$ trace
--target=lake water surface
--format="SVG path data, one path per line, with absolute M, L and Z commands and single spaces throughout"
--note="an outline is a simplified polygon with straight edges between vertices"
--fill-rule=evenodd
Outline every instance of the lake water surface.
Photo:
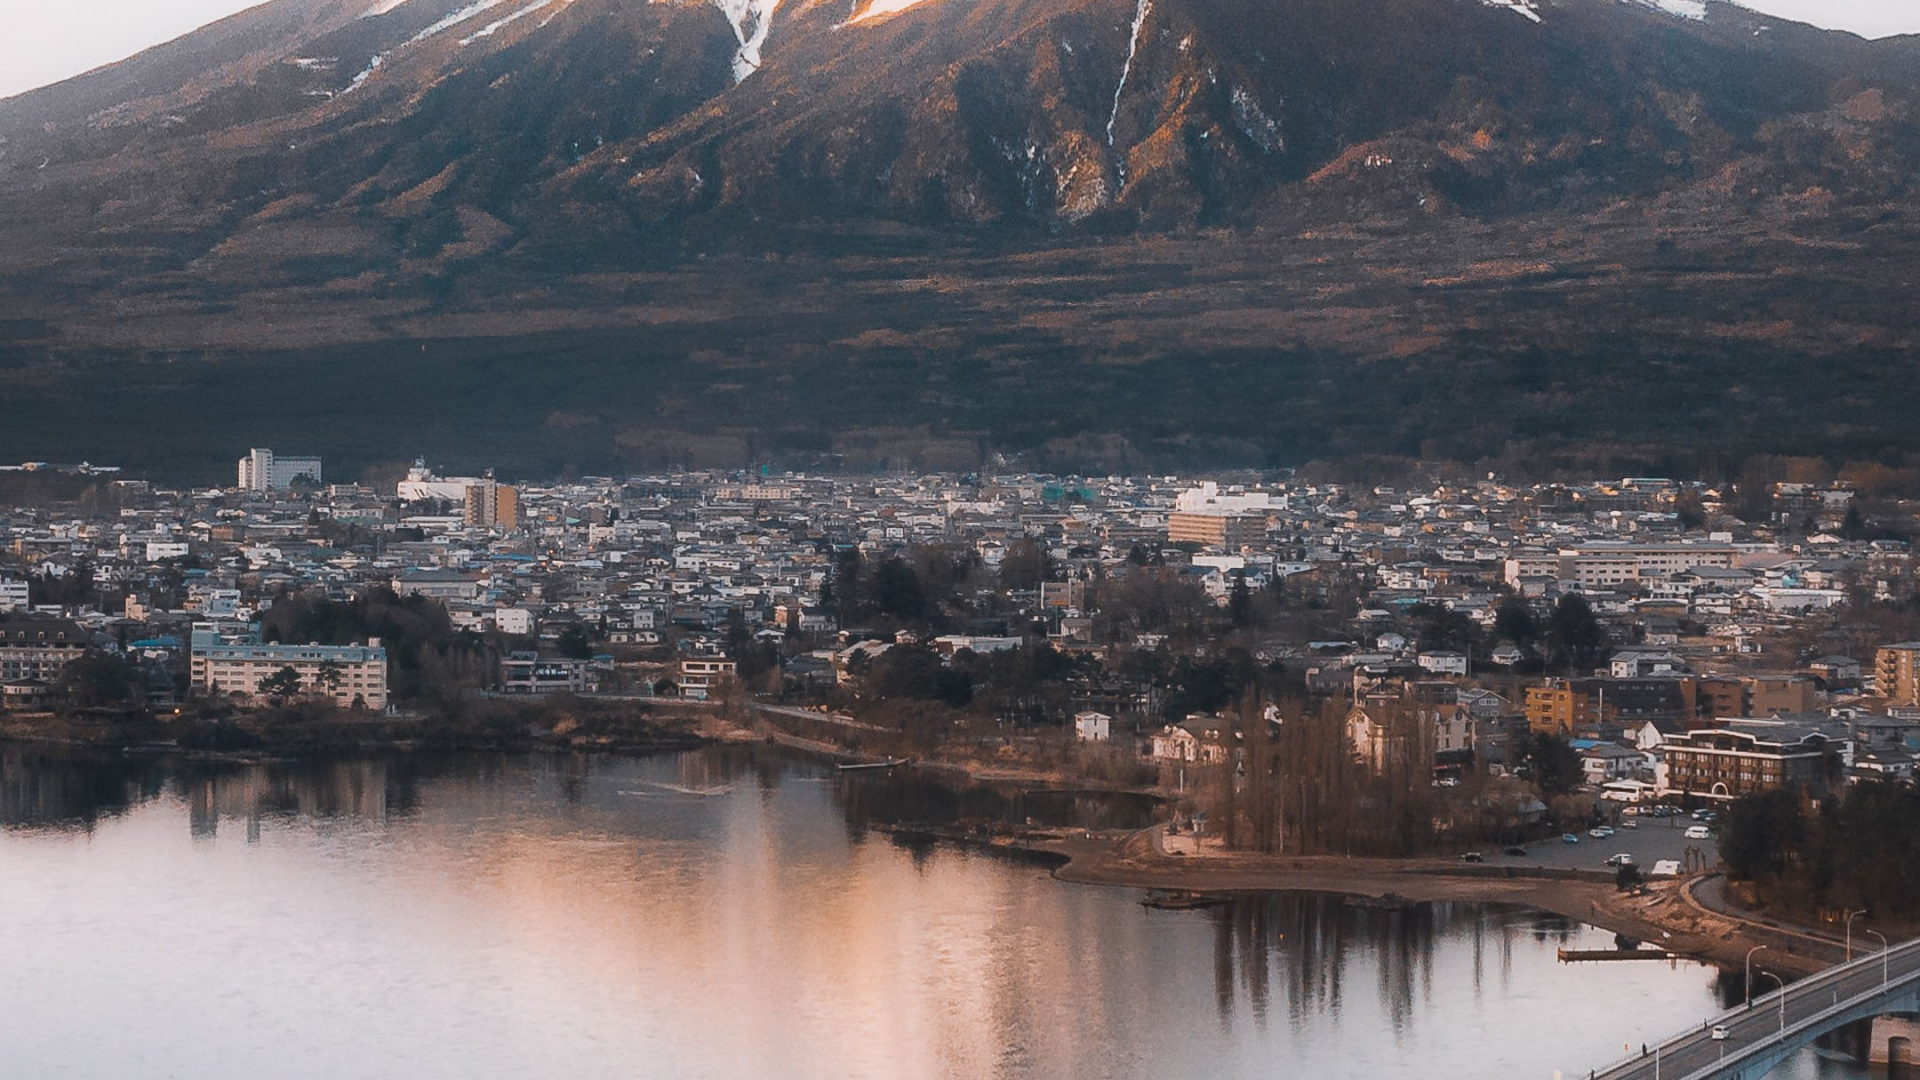
M 1612 934 L 1525 910 L 1449 903 L 1382 912 L 1324 896 L 1283 894 L 1204 912 L 1148 911 L 1135 891 L 1059 884 L 1043 867 L 945 847 L 910 849 L 867 827 L 871 821 L 1001 817 L 1122 827 L 1146 820 L 1142 804 L 954 790 L 899 777 L 851 776 L 815 764 L 732 748 L 649 758 L 459 756 L 231 768 L 160 762 L 94 762 L 0 747 L 0 1075 L 25 1078 L 723 1078 L 727 1080 L 882 1078 L 1574 1077 L 1714 1012 L 1735 989 L 1706 966 L 1664 963 L 1558 964 L 1557 947 L 1612 947 Z M 1865 1075 L 1810 1053 L 1780 1073 L 1803 1078 Z

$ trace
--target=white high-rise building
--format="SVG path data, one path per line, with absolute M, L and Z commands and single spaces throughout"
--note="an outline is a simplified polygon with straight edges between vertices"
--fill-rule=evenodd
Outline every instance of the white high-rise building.
M 296 479 L 303 476 L 316 485 L 322 481 L 322 460 L 317 456 L 276 456 L 272 449 L 252 448 L 248 455 L 238 460 L 237 485 L 240 489 L 257 492 L 288 489 Z

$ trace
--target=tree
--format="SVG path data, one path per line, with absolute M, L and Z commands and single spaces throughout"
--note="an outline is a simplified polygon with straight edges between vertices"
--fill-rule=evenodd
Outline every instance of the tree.
M 336 661 L 329 659 L 321 664 L 315 674 L 316 687 L 330 696 L 336 695 L 344 681 L 344 668 Z
M 1539 630 L 1530 605 L 1524 598 L 1510 597 L 1501 602 L 1495 611 L 1495 632 L 1501 638 L 1523 649 L 1530 648 L 1538 638 Z
M 1778 789 L 1748 796 L 1734 802 L 1727 810 L 1719 846 L 1720 854 L 1734 878 L 1753 881 L 1778 875 L 1785 870 L 1794 852 L 1805 844 L 1807 832 L 1798 794 L 1791 790 Z
M 1546 732 L 1529 733 L 1522 744 L 1519 762 L 1535 785 L 1546 795 L 1559 795 L 1569 793 L 1582 782 L 1583 774 L 1580 758 L 1568 742 L 1554 734 Z
M 1231 620 L 1235 627 L 1245 627 L 1252 621 L 1253 613 L 1252 597 L 1243 572 L 1236 572 L 1233 576 L 1233 582 L 1229 597 L 1228 607 Z
M 1034 590 L 1050 576 L 1051 563 L 1045 548 L 1034 538 L 1024 537 L 1009 546 L 1001 561 L 999 575 L 1002 586 L 1010 590 Z
M 1560 670 L 1585 670 L 1597 663 L 1607 643 L 1607 638 L 1585 597 L 1577 593 L 1570 593 L 1560 598 L 1549 619 L 1545 635 L 1552 664 Z
M 879 614 L 906 621 L 918 621 L 926 615 L 928 603 L 918 575 L 913 568 L 898 558 L 889 558 L 880 563 L 874 575 L 872 604 Z
M 1632 890 L 1640 885 L 1644 879 L 1638 866 L 1632 863 L 1624 863 L 1617 867 L 1615 878 L 1616 889 L 1623 892 Z
M 300 694 L 302 687 L 302 678 L 298 671 L 291 666 L 287 666 L 261 680 L 257 686 L 258 692 L 266 696 L 277 705 L 284 705 Z
M 577 659 L 590 659 L 593 655 L 593 642 L 583 625 L 573 625 L 564 630 L 559 636 L 556 647 L 562 656 Z
M 144 699 L 144 680 L 137 666 L 113 654 L 90 650 L 64 667 L 59 682 L 60 694 L 72 705 L 83 708 L 112 708 L 133 705 Z

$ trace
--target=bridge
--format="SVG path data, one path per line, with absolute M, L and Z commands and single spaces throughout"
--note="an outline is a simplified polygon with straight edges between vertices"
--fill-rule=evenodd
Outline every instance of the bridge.
M 1819 1037 L 1845 1025 L 1887 1013 L 1920 1011 L 1920 940 L 1877 951 L 1752 999 L 1751 1004 L 1726 1012 L 1641 1054 L 1594 1073 L 1598 1080 L 1756 1080 Z M 1719 1041 L 1711 1038 L 1714 1027 L 1725 1027 L 1728 1037 Z

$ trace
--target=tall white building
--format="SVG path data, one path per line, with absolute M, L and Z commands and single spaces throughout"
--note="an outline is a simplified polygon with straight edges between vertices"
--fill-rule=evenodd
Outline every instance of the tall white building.
M 322 463 L 320 457 L 306 456 L 277 456 L 271 449 L 252 448 L 248 455 L 238 460 L 237 485 L 240 489 L 257 492 L 288 489 L 296 478 L 304 476 L 317 485 L 322 481 Z
M 29 608 L 29 584 L 26 580 L 6 577 L 0 577 L 0 612 L 23 610 Z

